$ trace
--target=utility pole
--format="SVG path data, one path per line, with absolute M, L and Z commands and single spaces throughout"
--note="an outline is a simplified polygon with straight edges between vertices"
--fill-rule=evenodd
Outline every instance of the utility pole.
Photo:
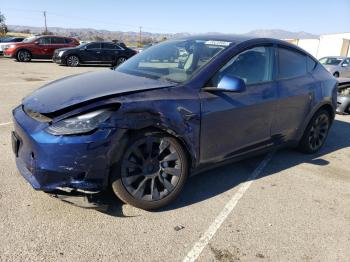
M 139 30 L 139 45 L 141 48 L 142 40 L 142 28 L 140 25 Z
M 45 24 L 45 33 L 46 35 L 48 31 L 47 30 L 46 14 L 46 11 L 43 11 L 44 20 Z

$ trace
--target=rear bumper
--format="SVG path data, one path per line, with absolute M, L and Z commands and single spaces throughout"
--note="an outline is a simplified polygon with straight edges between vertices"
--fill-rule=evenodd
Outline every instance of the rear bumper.
M 77 191 L 89 193 L 95 193 L 105 189 L 107 187 L 111 164 L 114 161 L 115 151 L 118 146 L 118 138 L 122 137 L 122 133 L 117 129 L 111 129 L 97 130 L 93 134 L 76 136 L 55 136 L 48 133 L 44 130 L 48 124 L 38 122 L 25 114 L 20 106 L 13 111 L 14 119 L 15 136 L 18 140 L 18 145 L 16 155 L 16 164 L 21 175 L 31 184 L 34 189 L 48 191 L 59 190 L 68 191 Z

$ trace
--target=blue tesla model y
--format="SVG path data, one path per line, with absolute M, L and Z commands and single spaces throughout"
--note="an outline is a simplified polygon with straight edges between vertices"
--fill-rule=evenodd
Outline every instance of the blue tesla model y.
M 13 110 L 14 128 L 12 139 L 17 166 L 21 174 L 36 190 L 51 191 L 78 191 L 91 194 L 111 188 L 116 195 L 125 202 L 143 209 L 156 209 L 168 204 L 178 196 L 189 175 L 255 154 L 262 153 L 284 145 L 297 147 L 305 153 L 316 153 L 324 143 L 333 120 L 336 105 L 337 83 L 331 74 L 312 56 L 296 46 L 280 40 L 248 38 L 223 35 L 201 35 L 167 41 L 149 48 L 116 68 L 66 77 L 47 84 L 23 99 L 22 104 Z

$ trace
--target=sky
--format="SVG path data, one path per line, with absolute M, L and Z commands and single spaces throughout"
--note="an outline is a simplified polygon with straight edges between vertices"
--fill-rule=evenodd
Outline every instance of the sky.
M 177 33 L 181 32 L 198 33 L 214 32 L 239 34 L 258 29 L 281 29 L 295 32 L 300 31 L 316 34 L 343 32 L 350 32 L 350 0 L 291 0 L 287 1 L 279 0 L 208 0 L 174 0 L 170 1 L 164 0 L 125 0 L 121 1 L 115 0 L 61 0 L 57 1 L 43 0 L 14 0 L 8 1 L 0 0 L 0 12 L 5 15 L 7 24 L 15 25 L 44 26 L 43 10 L 47 11 L 47 22 L 48 26 L 72 28 L 86 28 L 103 29 L 115 31 L 138 31 L 142 25 L 142 31 L 164 33 Z

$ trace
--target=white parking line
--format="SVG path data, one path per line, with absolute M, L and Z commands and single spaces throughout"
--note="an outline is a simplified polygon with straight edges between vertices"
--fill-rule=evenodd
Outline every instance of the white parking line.
M 245 182 L 241 184 L 238 190 L 228 202 L 223 209 L 215 219 L 213 223 L 210 225 L 208 229 L 202 236 L 194 245 L 182 262 L 194 262 L 200 255 L 203 250 L 226 219 L 233 210 L 239 201 L 250 186 L 253 183 L 254 179 L 258 177 L 269 162 L 272 158 L 274 151 L 265 157 L 259 165 Z
M 12 124 L 12 122 L 8 122 L 4 123 L 0 123 L 0 126 L 4 126 Z

